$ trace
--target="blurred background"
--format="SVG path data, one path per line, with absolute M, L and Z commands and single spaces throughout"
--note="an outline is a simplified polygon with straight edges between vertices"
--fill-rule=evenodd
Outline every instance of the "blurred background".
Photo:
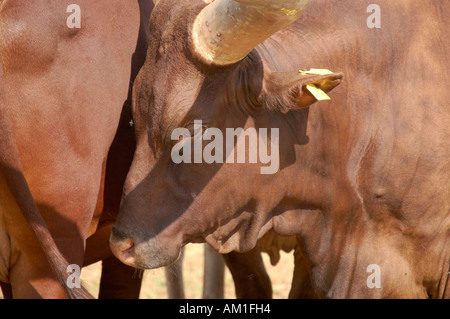
M 187 299 L 201 299 L 203 294 L 204 248 L 202 244 L 188 244 L 185 249 L 185 255 L 183 263 L 183 275 L 185 291 L 185 295 Z M 262 255 L 266 269 L 271 279 L 274 299 L 285 299 L 288 297 L 292 280 L 294 268 L 294 252 L 288 253 L 280 252 L 281 257 L 280 261 L 275 267 L 271 265 L 268 255 L 264 253 Z M 142 273 L 136 272 L 136 276 L 143 276 L 143 282 L 140 297 L 142 299 L 167 299 L 168 296 L 164 268 L 155 270 L 148 270 Z M 82 269 L 81 280 L 88 291 L 94 296 L 98 296 L 101 271 L 101 262 L 98 262 Z M 225 267 L 225 285 L 224 289 L 225 299 L 236 299 L 233 279 L 228 269 Z M 0 288 L 0 299 L 4 298 Z
M 185 249 L 185 255 L 183 263 L 183 275 L 185 291 L 185 295 L 187 299 L 201 299 L 203 291 L 203 275 L 204 253 L 203 245 L 199 244 L 188 244 Z M 293 252 L 288 254 L 281 251 L 281 260 L 274 268 L 270 263 L 268 255 L 264 253 L 262 254 L 267 271 L 272 281 L 273 299 L 286 299 L 288 296 L 293 275 L 294 265 L 294 259 Z M 143 282 L 140 297 L 142 299 L 168 299 L 164 268 L 163 269 L 148 270 L 143 273 Z M 101 270 L 101 262 L 83 268 L 81 276 L 83 282 L 87 290 L 96 297 L 98 295 Z M 226 267 L 225 274 L 225 299 L 235 299 L 234 283 L 230 273 Z

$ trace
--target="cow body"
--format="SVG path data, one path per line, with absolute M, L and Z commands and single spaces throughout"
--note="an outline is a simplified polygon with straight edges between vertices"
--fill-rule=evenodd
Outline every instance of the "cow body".
M 449 48 L 444 43 L 450 36 L 445 24 L 450 16 L 450 7 L 446 1 L 381 1 L 383 28 L 370 30 L 366 25 L 368 1 L 313 1 L 302 17 L 258 46 L 242 61 L 228 65 L 205 64 L 195 53 L 189 40 L 191 25 L 205 4 L 201 1 L 159 1 L 151 20 L 152 36 L 146 62 L 134 86 L 134 111 L 137 133 L 137 150 L 126 184 L 124 201 L 111 240 L 113 251 L 124 263 L 141 268 L 160 267 L 175 261 L 184 243 L 206 241 L 221 253 L 250 251 L 266 232 L 272 229 L 282 236 L 301 236 L 312 271 L 313 288 L 321 295 L 331 298 L 405 298 L 448 297 L 448 274 L 450 258 L 450 125 L 449 93 L 444 84 L 448 82 Z M 177 127 L 190 127 L 193 121 L 202 119 L 208 128 L 279 128 L 280 171 L 273 175 L 260 175 L 258 164 L 174 164 L 170 157 L 173 144 L 169 134 Z M 275 72 L 293 72 L 304 68 L 325 68 L 345 74 L 345 81 L 331 94 L 332 102 L 319 102 L 308 108 L 296 109 L 291 105 L 309 106 L 311 97 L 289 87 L 290 94 L 283 94 L 288 75 Z M 381 272 L 381 288 L 370 287 L 368 281 L 370 265 L 377 265 Z M 341 76 L 330 78 L 332 88 Z M 324 78 L 314 80 L 319 85 Z
M 107 154 L 116 132 L 123 104 L 127 97 L 130 78 L 132 56 L 135 51 L 139 25 L 139 8 L 136 1 L 81 1 L 77 3 L 81 9 L 81 28 L 68 28 L 67 21 L 69 14 L 66 4 L 59 1 L 36 1 L 32 3 L 16 0 L 6 0 L 0 4 L 0 60 L 3 65 L 5 80 L 1 82 L 6 95 L 0 106 L 10 121 L 9 130 L 2 129 L 2 134 L 11 135 L 17 146 L 18 158 L 35 201 L 59 249 L 70 264 L 83 265 L 85 239 L 95 231 L 102 208 L 102 185 Z M 41 249 L 17 204 L 16 200 L 9 191 L 4 177 L 0 172 L 0 281 L 11 283 L 14 298 L 49 297 L 64 297 L 64 290 L 56 281 Z

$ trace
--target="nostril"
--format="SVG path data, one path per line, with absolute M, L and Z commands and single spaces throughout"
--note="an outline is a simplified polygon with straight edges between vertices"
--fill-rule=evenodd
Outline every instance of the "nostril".
M 134 261 L 135 257 L 135 243 L 131 239 L 127 239 L 125 240 L 119 240 L 114 242 L 111 246 L 113 252 L 116 257 L 124 263 L 128 265 L 133 266 Z
M 122 246 L 122 253 L 125 254 L 131 254 L 134 250 L 135 245 L 133 241 L 129 239 L 125 241 Z
M 119 248 L 120 252 L 119 259 L 126 264 L 132 266 L 134 266 L 135 256 L 135 244 L 131 239 L 127 239 L 127 240 L 122 241 Z
M 110 244 L 111 249 L 114 255 L 125 264 L 132 266 L 134 262 L 135 256 L 135 247 L 136 245 L 134 241 L 128 237 L 121 231 L 113 227 L 111 231 Z

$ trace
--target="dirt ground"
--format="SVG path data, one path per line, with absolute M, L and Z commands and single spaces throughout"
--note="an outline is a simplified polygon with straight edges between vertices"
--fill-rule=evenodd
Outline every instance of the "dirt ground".
M 183 273 L 185 289 L 185 296 L 189 299 L 201 299 L 203 290 L 203 264 L 204 260 L 203 253 L 203 245 L 196 244 L 186 246 L 184 262 L 183 263 Z M 276 299 L 284 299 L 288 296 L 292 279 L 294 264 L 293 252 L 292 254 L 281 253 L 281 259 L 278 265 L 272 267 L 266 254 L 262 255 L 273 286 L 273 297 Z M 167 291 L 166 287 L 165 274 L 163 269 L 145 271 L 143 275 L 143 282 L 140 299 L 167 299 Z M 98 295 L 101 270 L 101 263 L 97 263 L 83 269 L 81 275 L 82 281 L 89 292 L 95 296 Z M 225 299 L 235 299 L 234 284 L 230 272 L 226 268 L 225 279 Z M 0 290 L 0 300 L 3 297 Z
M 186 246 L 185 255 L 183 265 L 183 274 L 185 289 L 185 296 L 189 299 L 201 299 L 203 290 L 202 286 L 203 282 L 203 246 L 196 244 Z M 274 267 L 272 267 L 266 254 L 262 255 L 273 286 L 273 297 L 276 299 L 284 299 L 288 296 L 292 279 L 294 264 L 293 252 L 290 254 L 282 253 L 280 263 Z M 145 271 L 143 275 L 143 282 L 140 299 L 166 299 L 167 297 L 165 274 L 163 269 Z M 99 262 L 83 269 L 81 276 L 86 288 L 95 296 L 98 295 L 99 282 L 101 267 Z M 226 268 L 225 279 L 225 299 L 235 299 L 234 284 L 230 272 Z

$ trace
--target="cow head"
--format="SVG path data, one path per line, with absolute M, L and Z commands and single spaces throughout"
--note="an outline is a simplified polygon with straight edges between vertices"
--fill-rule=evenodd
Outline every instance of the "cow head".
M 302 75 L 296 68 L 290 72 L 275 72 L 255 48 L 273 34 L 295 21 L 307 7 L 309 0 L 273 1 L 223 0 L 209 1 L 195 0 L 160 0 L 153 12 L 150 23 L 151 38 L 146 61 L 134 84 L 133 107 L 137 141 L 135 157 L 126 182 L 120 214 L 111 234 L 111 247 L 115 255 L 125 263 L 138 268 L 154 268 L 168 265 L 176 260 L 183 245 L 190 242 L 207 242 L 221 253 L 251 250 L 255 245 L 257 240 L 273 227 L 273 219 L 280 203 L 288 199 L 289 188 L 282 167 L 268 174 L 262 174 L 262 168 L 268 165 L 259 155 L 252 158 L 251 153 L 260 150 L 258 145 L 269 145 L 267 151 L 273 154 L 279 149 L 282 163 L 295 162 L 295 156 L 288 148 L 303 138 L 294 134 L 293 122 L 283 131 L 289 113 L 300 112 L 299 116 L 306 119 L 308 106 L 317 101 L 305 87 L 312 84 L 326 92 L 337 86 L 342 78 L 342 74 Z M 233 156 L 222 142 L 223 152 L 218 147 L 212 152 L 210 142 L 219 138 L 218 131 L 226 135 L 227 128 L 248 130 L 253 127 L 257 146 L 243 143 L 247 163 L 233 163 L 207 160 L 194 154 L 181 154 L 188 161 L 180 162 L 174 161 L 173 154 L 200 148 L 200 153 L 209 146 L 209 154 L 216 158 Z M 270 134 L 271 128 L 279 128 L 279 138 L 275 142 L 274 131 Z M 173 133 L 182 128 L 185 135 Z M 299 130 L 304 130 L 305 124 L 299 123 Z M 189 143 L 191 147 L 179 148 Z

